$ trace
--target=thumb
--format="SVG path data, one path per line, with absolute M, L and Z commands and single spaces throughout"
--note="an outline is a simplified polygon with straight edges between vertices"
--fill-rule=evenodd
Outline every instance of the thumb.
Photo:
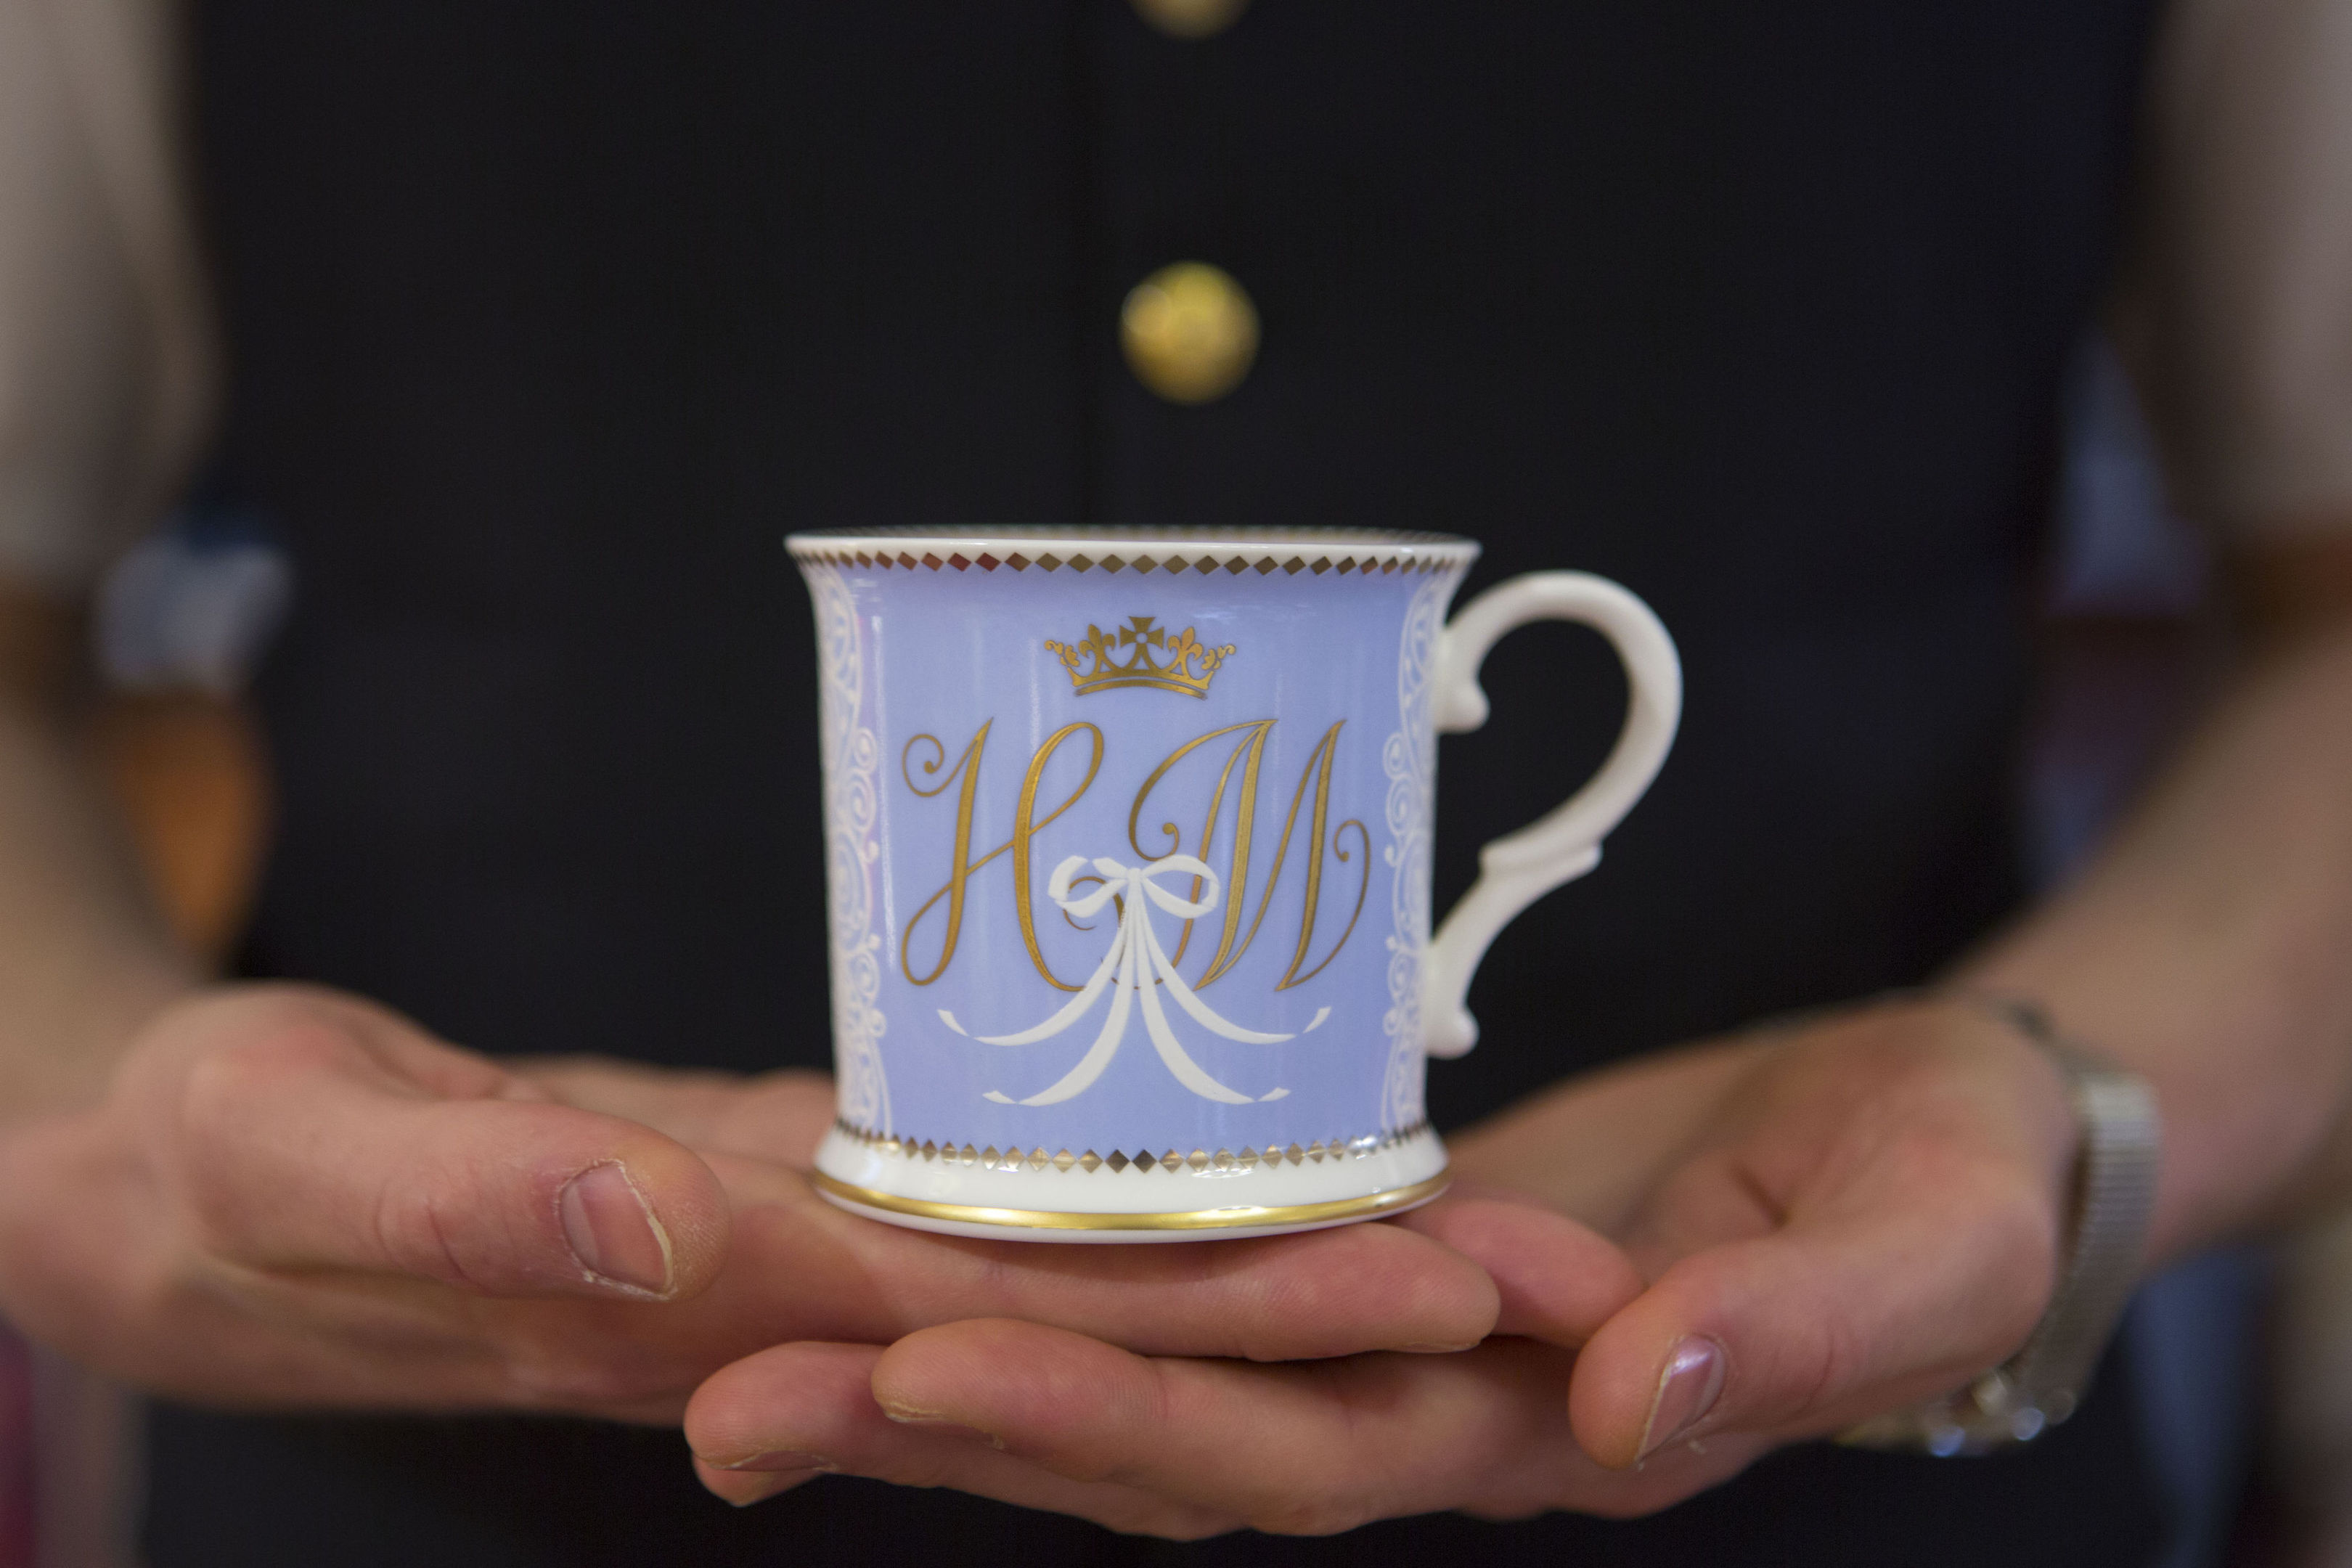
M 1909 1184 L 1857 1212 L 1792 1221 L 1771 1234 L 1703 1249 L 1681 1259 L 1595 1334 L 1575 1365 L 1570 1394 L 1570 1420 L 1580 1446 L 1601 1465 L 1626 1467 L 1672 1443 L 1728 1431 L 1794 1438 L 1839 1429 L 1866 1416 L 1948 1392 L 2011 1353 L 2032 1330 L 2054 1280 L 2056 1227 L 2048 1194 L 2028 1178 L 1979 1170 L 1938 1183 Z
M 198 1004 L 183 1021 L 157 1101 L 169 1173 L 205 1247 L 227 1260 L 264 1268 L 344 1268 L 406 1275 L 497 1296 L 573 1295 L 669 1300 L 695 1294 L 713 1278 L 725 1253 L 729 1209 L 715 1175 L 687 1148 L 636 1122 L 548 1102 L 485 1059 L 438 1043 L 403 1019 L 344 998 L 276 991 Z
M 1588 1227 L 1524 1194 L 1464 1181 L 1438 1201 L 1392 1222 L 1441 1242 L 1484 1268 L 1496 1285 L 1500 1306 L 1493 1333 L 1539 1339 L 1570 1349 L 1583 1345 L 1601 1324 L 1641 1294 L 1642 1280 L 1630 1258 L 1619 1247 Z

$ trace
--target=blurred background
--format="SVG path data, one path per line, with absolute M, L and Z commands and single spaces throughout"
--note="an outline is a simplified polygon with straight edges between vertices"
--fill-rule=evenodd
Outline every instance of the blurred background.
M 271 765 L 246 694 L 302 587 L 264 511 L 216 479 L 112 499 L 86 643 L 91 674 L 79 723 L 90 764 L 112 791 L 156 897 L 185 944 L 218 965 L 233 962 L 268 849 L 272 817 Z M 2060 456 L 2043 607 L 2039 709 L 2016 780 L 2030 826 L 2027 873 L 2048 888 L 2079 864 L 2183 724 L 2224 639 L 2196 500 L 2177 499 L 2182 459 L 2154 433 L 2174 417 L 2148 418 L 2126 366 L 2131 332 L 2086 323 L 2055 422 Z M 2192 1261 L 2147 1286 L 2128 1321 L 2147 1432 L 2181 1524 L 2170 1568 L 2352 1568 L 2352 1216 L 2274 1243 Z M 0 1568 L 129 1563 L 137 1517 L 136 1401 L 0 1331 Z M 10 245 L 76 219 L 74 184 L 40 174 L 41 27 L 82 28 L 70 0 L 0 0 L 0 283 Z M 118 87 L 170 103 L 169 26 L 162 7 L 136 8 L 136 25 L 114 44 L 129 61 Z M 2168 22 L 2175 60 L 2242 21 L 2257 0 L 2192 0 Z M 1159 26 L 1202 37 L 1231 22 L 1240 5 L 1135 0 Z M 2344 140 L 2352 103 L 2348 75 L 2327 118 L 2290 130 L 2282 163 Z M 2352 205 L 2352 164 L 2331 164 L 2295 195 L 2339 215 Z M 0 311 L 55 309 L 35 290 L 0 289 Z M 0 326 L 0 353 L 39 339 L 38 321 Z M 2340 379 L 2352 375 L 2352 334 L 2321 347 Z M 2352 246 L 2352 225 L 2331 221 L 2315 243 Z M 2305 9 L 2342 17 L 2352 0 L 2318 0 Z M 2352 270 L 2341 256 L 2316 271 L 2343 284 Z

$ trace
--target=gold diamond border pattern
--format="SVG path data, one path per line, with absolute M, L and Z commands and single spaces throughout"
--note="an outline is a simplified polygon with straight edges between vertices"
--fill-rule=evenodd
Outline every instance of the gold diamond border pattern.
M 984 1147 L 889 1135 L 837 1118 L 834 1127 L 844 1137 L 888 1156 L 991 1170 L 1095 1173 L 1105 1169 L 1118 1176 L 1131 1170 L 1142 1176 L 1156 1173 L 1228 1175 L 1257 1170 L 1367 1158 L 1434 1133 L 1426 1119 L 1388 1133 L 1320 1140 L 1303 1147 L 1295 1142 L 1286 1146 L 1268 1145 L 1261 1149 L 1145 1152 L 1131 1155 L 1116 1149 L 1106 1157 L 1090 1148 L 1083 1151 Z
M 1374 576 L 1424 574 L 1462 569 L 1467 562 L 1429 554 L 1370 551 L 1336 554 L 1323 551 L 1247 557 L 1225 553 L 1189 558 L 1177 553 L 1090 556 L 1082 552 L 1065 557 L 1047 551 L 1034 557 L 1018 552 L 1001 557 L 987 552 L 940 555 L 929 549 L 919 555 L 906 552 L 834 549 L 796 543 L 792 550 L 797 560 L 843 568 L 968 571 L 976 567 L 989 574 L 1006 567 L 1017 574 L 1034 568 L 1049 574 L 1059 570 L 1150 573 L 1156 570 L 1178 576 L 1189 570 L 1205 575 L 1221 570 L 1234 575 L 1249 571 L 1264 576 L 1278 570 L 1294 576 L 1299 574 Z

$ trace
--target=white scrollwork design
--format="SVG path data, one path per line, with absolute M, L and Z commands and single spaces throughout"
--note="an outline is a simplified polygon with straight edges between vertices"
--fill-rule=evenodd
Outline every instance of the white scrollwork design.
M 887 1022 L 877 1004 L 881 984 L 880 935 L 874 931 L 879 746 L 873 730 L 862 724 L 865 674 L 862 632 L 853 595 L 842 574 L 833 566 L 803 563 L 814 605 L 820 654 L 821 756 L 824 783 L 831 944 L 831 973 L 839 1114 L 887 1133 L 891 1127 L 888 1089 L 879 1046 Z
M 1061 861 L 1047 882 L 1047 895 L 1073 919 L 1090 918 L 1117 898 L 1121 907 L 1118 922 L 1105 956 L 1076 995 L 1051 1017 L 1019 1034 L 978 1037 L 983 1043 L 1004 1047 L 1027 1046 L 1058 1036 L 1086 1016 L 1107 991 L 1113 999 L 1093 1046 L 1070 1071 L 1046 1089 L 1017 1102 L 1029 1107 L 1060 1103 L 1089 1089 L 1115 1057 L 1138 997 L 1149 1036 L 1164 1065 L 1183 1086 L 1202 1098 L 1234 1105 L 1284 1097 L 1286 1089 L 1255 1097 L 1234 1090 L 1210 1075 L 1184 1051 L 1171 1026 L 1157 994 L 1162 986 L 1197 1024 L 1225 1038 L 1251 1044 L 1278 1044 L 1295 1037 L 1246 1030 L 1219 1016 L 1183 981 L 1152 928 L 1148 909 L 1154 904 L 1176 919 L 1189 921 L 1208 914 L 1218 903 L 1222 886 L 1214 870 L 1196 858 L 1179 853 L 1138 868 L 1103 858 L 1091 862 L 1103 883 L 1090 893 L 1072 896 L 1071 879 L 1089 863 L 1080 855 Z M 1190 876 L 1202 890 L 1197 899 L 1186 899 L 1159 885 L 1161 875 Z M 1014 1103 L 1010 1097 L 991 1089 L 984 1098 L 1002 1103 Z
M 1391 840 L 1383 854 L 1392 869 L 1391 918 L 1387 975 L 1391 1004 L 1382 1019 L 1391 1047 L 1383 1091 L 1383 1126 L 1391 1130 L 1418 1123 L 1424 1118 L 1425 1062 L 1422 1015 L 1422 990 L 1430 942 L 1431 870 L 1435 762 L 1431 687 L 1443 626 L 1443 612 L 1454 585 L 1452 573 L 1435 574 L 1417 585 L 1405 616 L 1398 667 L 1399 729 L 1389 737 L 1381 754 L 1389 784 L 1384 815 Z

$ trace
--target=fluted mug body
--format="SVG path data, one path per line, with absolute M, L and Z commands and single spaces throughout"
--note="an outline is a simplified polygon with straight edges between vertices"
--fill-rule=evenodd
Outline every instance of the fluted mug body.
M 1174 535 L 1129 531 L 957 531 L 797 534 L 789 543 L 813 594 L 818 637 L 838 1118 L 816 1157 L 819 1190 L 840 1205 L 925 1229 L 1061 1240 L 1181 1239 L 1304 1228 L 1399 1211 L 1442 1190 L 1446 1156 L 1423 1109 L 1435 715 L 1445 609 L 1477 547 L 1446 535 L 1313 531 Z

